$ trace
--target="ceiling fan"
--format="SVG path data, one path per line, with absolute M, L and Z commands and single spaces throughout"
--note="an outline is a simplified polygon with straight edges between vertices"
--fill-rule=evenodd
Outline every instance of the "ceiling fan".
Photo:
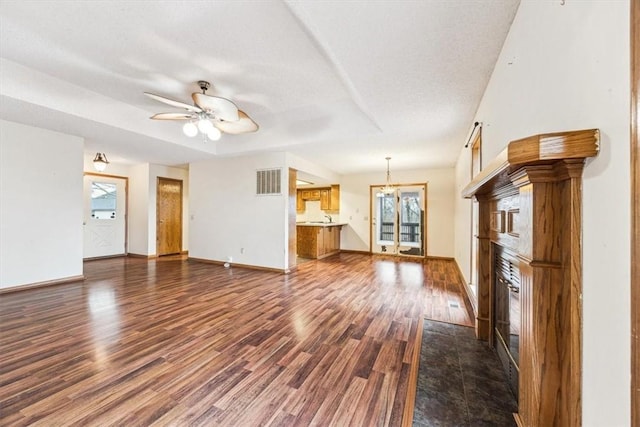
M 221 133 L 238 134 L 253 132 L 257 131 L 259 127 L 246 113 L 238 109 L 236 105 L 228 99 L 205 94 L 211 85 L 207 81 L 197 81 L 202 93 L 193 93 L 192 98 L 195 105 L 191 105 L 148 92 L 144 92 L 148 97 L 174 107 L 186 109 L 187 113 L 158 113 L 149 118 L 156 120 L 178 120 L 187 121 L 183 127 L 183 132 L 190 137 L 196 136 L 199 132 L 213 140 L 217 140 L 221 137 Z

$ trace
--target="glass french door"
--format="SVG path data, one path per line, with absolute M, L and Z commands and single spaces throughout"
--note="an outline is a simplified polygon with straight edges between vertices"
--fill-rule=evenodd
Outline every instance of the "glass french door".
M 426 184 L 415 185 L 397 186 L 394 192 L 389 194 L 381 192 L 381 187 L 371 187 L 371 253 L 424 257 L 425 253 L 424 237 L 425 223 L 425 206 Z

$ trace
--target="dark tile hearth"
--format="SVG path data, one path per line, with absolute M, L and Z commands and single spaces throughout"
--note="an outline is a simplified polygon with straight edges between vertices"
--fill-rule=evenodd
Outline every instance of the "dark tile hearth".
M 417 391 L 413 422 L 414 426 L 470 427 L 483 426 L 508 427 L 516 426 L 512 413 L 517 410 L 516 400 L 510 390 L 496 353 L 484 342 L 476 340 L 473 328 L 439 322 L 425 319 L 424 322 Z

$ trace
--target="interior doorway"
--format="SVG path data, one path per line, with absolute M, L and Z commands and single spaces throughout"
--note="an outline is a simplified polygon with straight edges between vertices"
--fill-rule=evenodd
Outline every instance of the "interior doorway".
M 157 256 L 176 254 L 182 253 L 182 227 L 183 229 L 182 216 L 183 181 L 169 178 L 158 177 L 157 181 L 156 208 L 156 252 Z
M 127 201 L 128 179 L 124 177 L 89 173 L 85 173 L 83 180 L 83 258 L 85 259 L 126 255 Z
M 395 255 L 413 257 L 424 257 L 426 252 L 426 231 L 425 222 L 427 184 L 403 184 L 395 187 L 393 193 L 383 193 L 380 186 L 370 186 L 371 228 L 370 237 L 370 251 L 375 254 Z

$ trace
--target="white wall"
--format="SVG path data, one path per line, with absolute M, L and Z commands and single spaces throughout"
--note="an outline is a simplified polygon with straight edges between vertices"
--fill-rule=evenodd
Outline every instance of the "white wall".
M 630 102 L 629 1 L 617 1 L 567 1 L 564 6 L 557 2 L 522 2 L 475 118 L 483 123 L 483 160 L 490 160 L 513 139 L 546 132 L 593 128 L 601 129 L 601 151 L 598 157 L 588 161 L 584 174 L 583 193 L 583 383 L 582 406 L 584 426 L 630 426 L 630 224 L 629 151 Z M 456 258 L 461 266 L 466 265 L 469 215 L 458 202 L 456 216 Z M 463 150 L 459 160 L 457 190 L 464 186 L 462 171 L 468 166 L 469 150 Z
M 83 139 L 77 137 L 6 121 L 0 120 L 0 288 L 4 288 L 21 285 L 61 279 L 82 275 L 82 228 L 83 210 L 82 199 Z
M 310 175 L 323 179 L 325 183 L 334 184 L 340 182 L 340 176 L 332 171 L 291 153 L 285 153 L 285 156 L 288 167 L 304 173 Z
M 464 277 L 466 283 L 470 283 L 472 278 L 471 271 L 471 240 L 472 232 L 471 217 L 472 201 L 467 199 L 460 197 L 461 192 L 471 179 L 471 153 L 470 148 L 462 151 L 455 168 L 455 207 L 454 220 L 455 228 L 454 232 L 455 236 L 454 248 L 455 252 L 455 258 Z M 485 160 L 484 164 L 489 163 Z
M 235 263 L 285 270 L 287 266 L 287 214 L 288 210 L 287 193 L 288 168 L 285 153 L 266 153 L 259 155 L 214 159 L 190 164 L 189 172 L 190 192 L 190 257 L 226 262 L 230 255 Z M 256 196 L 256 170 L 269 168 L 283 168 L 282 181 L 283 195 Z
M 129 168 L 129 179 L 128 231 L 129 235 L 128 246 L 128 252 L 133 254 L 144 255 L 149 255 L 156 251 L 150 252 L 149 247 L 149 189 L 150 185 L 149 180 L 149 164 L 139 164 Z
M 456 194 L 454 168 L 447 169 L 400 171 L 392 171 L 392 183 L 427 183 L 427 256 L 454 257 L 454 234 L 453 219 Z M 343 175 L 340 184 L 340 221 L 348 223 L 348 227 L 343 227 L 341 238 L 341 249 L 363 251 L 369 251 L 370 221 L 370 185 L 384 185 L 386 179 L 384 171 L 375 173 L 348 175 Z

